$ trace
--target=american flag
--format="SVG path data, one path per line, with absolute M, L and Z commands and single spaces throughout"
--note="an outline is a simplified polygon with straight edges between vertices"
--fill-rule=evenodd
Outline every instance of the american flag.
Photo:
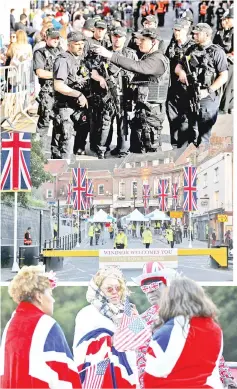
M 188 166 L 184 167 L 184 197 L 183 210 L 186 211 L 192 211 L 197 210 L 197 189 L 196 185 L 197 177 L 197 168 L 193 166 Z
M 162 211 L 167 211 L 168 209 L 168 180 L 166 179 L 160 179 L 158 185 L 158 197 L 159 209 Z
M 127 297 L 125 304 L 124 312 L 120 326 L 118 332 L 114 334 L 114 342 L 113 344 L 116 350 L 119 351 L 134 350 L 144 344 L 147 340 L 151 338 L 151 332 L 150 327 L 146 325 L 146 323 L 142 320 L 140 316 L 134 317 L 132 313 L 131 306 Z
M 150 190 L 150 188 L 149 184 L 143 184 L 143 197 L 144 209 L 146 209 L 146 211 L 149 207 Z
M 92 365 L 86 369 L 86 373 L 85 378 L 82 384 L 82 389 L 100 389 L 102 384 L 105 373 L 109 363 L 109 359 L 108 358 L 103 361 L 102 361 L 95 365 Z
M 3 133 L 1 136 L 1 146 L 2 150 L 1 157 L 1 178 L 0 187 L 1 191 L 30 191 L 32 186 L 30 174 L 30 165 L 31 143 L 31 134 L 27 133 L 10 132 L 8 133 Z
M 90 209 L 92 207 L 93 199 L 93 192 L 94 188 L 93 187 L 93 183 L 92 179 L 87 179 L 86 188 L 86 195 L 87 209 Z
M 67 198 L 66 203 L 67 205 L 71 205 L 72 195 L 72 185 L 70 182 L 67 186 Z
M 86 210 L 86 169 L 82 168 L 72 168 L 73 176 L 72 192 L 73 198 L 73 206 L 75 210 L 79 211 Z
M 177 206 L 178 198 L 178 185 L 177 183 L 173 183 L 172 186 L 172 197 L 174 201 L 174 206 Z

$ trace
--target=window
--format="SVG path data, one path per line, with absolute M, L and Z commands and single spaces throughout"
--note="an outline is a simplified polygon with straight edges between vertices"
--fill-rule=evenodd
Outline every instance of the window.
M 159 160 L 153 160 L 152 163 L 153 166 L 158 166 L 159 164 Z
M 98 185 L 98 195 L 104 195 L 104 186 L 105 185 L 102 184 Z
M 214 205 L 217 209 L 219 206 L 219 191 L 215 191 L 214 194 Z
M 136 181 L 132 181 L 131 190 L 131 197 L 135 197 L 133 196 L 137 197 L 137 182 Z
M 169 158 L 165 158 L 164 160 L 164 164 L 169 164 L 170 163 L 170 159 Z
M 205 173 L 203 177 L 203 188 L 207 187 L 207 173 Z
M 131 164 L 130 163 L 126 163 L 125 166 L 125 168 L 131 168 Z
M 214 169 L 214 183 L 219 182 L 219 168 L 218 167 Z
M 125 183 L 123 182 L 119 182 L 119 197 L 125 197 Z
M 47 189 L 47 198 L 53 198 L 53 191 L 51 189 Z
M 148 166 L 148 162 L 146 161 L 142 161 L 141 163 L 141 167 L 147 167 Z

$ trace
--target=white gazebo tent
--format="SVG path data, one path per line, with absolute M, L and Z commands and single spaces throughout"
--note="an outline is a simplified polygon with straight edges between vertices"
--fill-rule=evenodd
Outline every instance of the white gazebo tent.
M 148 221 L 147 215 L 146 217 L 140 212 L 136 209 L 131 213 L 131 214 L 127 216 L 126 220 L 129 222 L 133 221 L 138 222 L 144 222 Z
M 93 223 L 105 223 L 109 220 L 108 217 L 109 216 L 106 212 L 101 209 L 92 217 L 92 220 L 89 220 Z
M 152 212 L 146 215 L 147 218 L 152 221 L 157 220 L 162 221 L 166 221 L 170 220 L 170 217 L 163 212 L 157 209 Z

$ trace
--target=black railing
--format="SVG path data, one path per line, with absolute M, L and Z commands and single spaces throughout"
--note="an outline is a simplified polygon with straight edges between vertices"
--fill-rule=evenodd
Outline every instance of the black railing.
M 66 235 L 61 237 L 48 240 L 45 240 L 44 243 L 44 250 L 49 249 L 56 249 L 69 250 L 73 249 L 76 245 L 78 240 L 78 234 L 76 233 L 71 233 L 73 234 Z M 81 237 L 79 234 L 79 243 L 81 243 Z

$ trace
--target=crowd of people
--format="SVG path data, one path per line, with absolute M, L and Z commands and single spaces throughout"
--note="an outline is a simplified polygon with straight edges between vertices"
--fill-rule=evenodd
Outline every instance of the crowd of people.
M 78 312 L 75 321 L 75 329 L 72 353 L 60 326 L 53 318 L 54 301 L 52 290 L 56 285 L 55 275 L 45 273 L 41 266 L 24 266 L 9 284 L 9 294 L 17 305 L 16 309 L 6 326 L 2 337 L 0 378 L 1 388 L 60 388 L 64 387 L 79 388 L 166 388 L 205 388 L 222 389 L 227 386 L 234 389 L 237 385 L 223 357 L 223 334 L 218 319 L 217 308 L 200 285 L 190 279 L 183 277 L 173 269 L 165 268 L 160 262 L 149 262 L 144 265 L 142 274 L 132 280 L 146 296 L 150 306 L 146 311 L 139 314 L 136 306 L 128 300 L 131 293 L 121 270 L 115 266 L 100 269 L 92 278 L 88 286 L 86 297 L 88 304 Z M 65 314 L 68 309 L 63 307 Z
M 173 147 L 181 147 L 185 144 L 193 143 L 198 147 L 201 143 L 209 144 L 212 127 L 216 123 L 218 112 L 231 114 L 233 107 L 234 9 L 231 3 L 223 2 L 224 14 L 217 7 L 218 31 L 211 27 L 213 18 L 204 15 L 199 23 L 195 26 L 190 1 L 175 2 L 174 7 L 178 17 L 173 26 L 173 35 L 167 47 L 160 35 L 164 20 L 165 13 L 172 12 L 167 1 L 151 2 L 140 2 L 135 10 L 127 3 L 91 2 L 87 4 L 83 2 L 75 3 L 50 4 L 46 7 L 28 12 L 24 9 L 19 22 L 15 23 L 14 10 L 11 10 L 11 42 L 5 55 L 5 64 L 14 64 L 16 60 L 25 60 L 33 57 L 33 67 L 40 85 L 37 131 L 47 156 L 53 158 L 69 158 L 73 155 L 85 155 L 88 137 L 90 152 L 101 159 L 113 156 L 121 157 L 129 153 L 156 152 L 161 146 L 161 133 L 164 120 L 167 114 L 170 127 L 170 142 Z M 200 13 L 207 6 L 206 12 L 214 3 L 206 1 L 204 5 L 200 2 Z M 50 127 L 52 132 L 50 152 L 48 136 Z M 130 27 L 131 15 L 134 16 L 134 31 Z

